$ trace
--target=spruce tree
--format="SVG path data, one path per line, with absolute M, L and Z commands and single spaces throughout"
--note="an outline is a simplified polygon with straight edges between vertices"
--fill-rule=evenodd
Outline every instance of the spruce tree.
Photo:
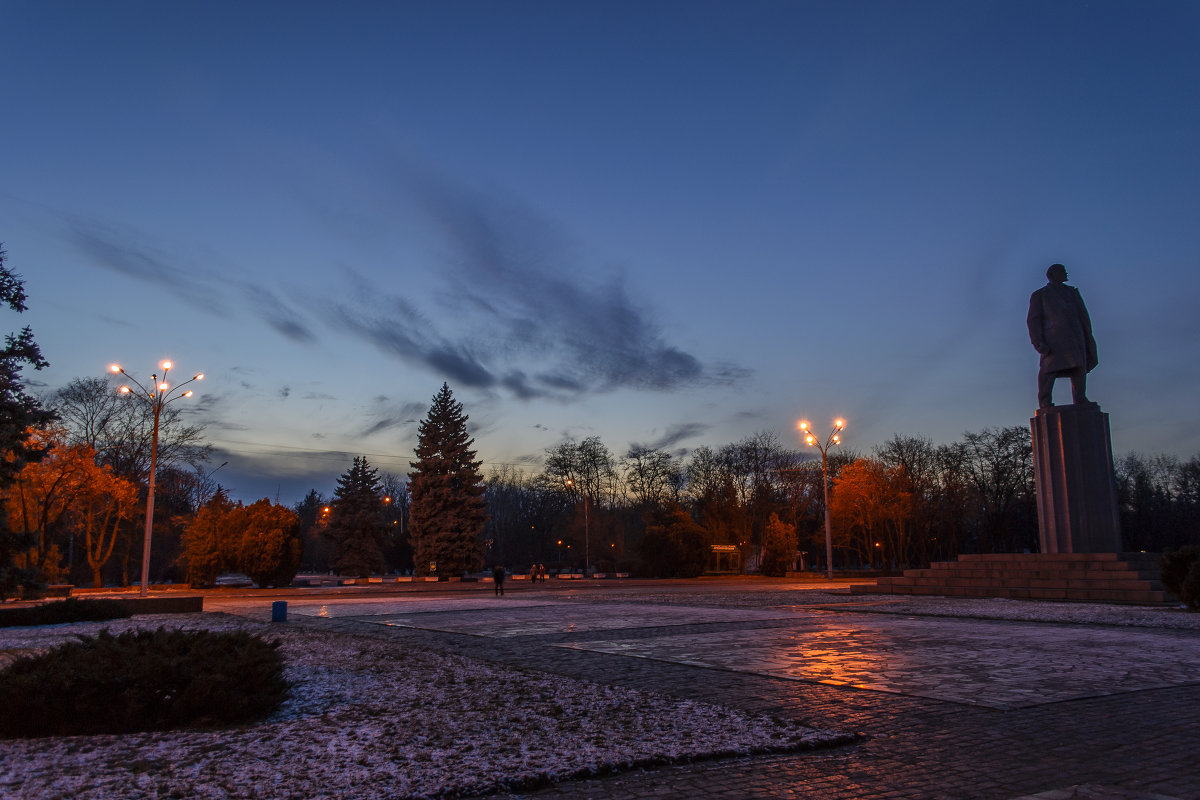
M 467 432 L 467 418 L 461 403 L 455 402 L 447 384 L 437 393 L 426 418 L 420 423 L 416 460 L 410 463 L 410 526 L 417 574 L 428 574 L 430 563 L 435 563 L 437 572 L 442 575 L 460 575 L 464 572 L 478 570 L 482 565 L 482 544 L 480 535 L 488 518 L 484 498 L 485 485 L 479 470 L 481 462 L 475 461 L 474 441 Z
M 355 457 L 351 466 L 338 480 L 332 504 L 331 520 L 325 534 L 333 544 L 332 565 L 338 573 L 363 577 L 383 571 L 385 567 L 382 551 L 386 531 L 381 519 L 380 511 L 382 502 L 381 488 L 377 471 L 369 465 L 365 457 Z

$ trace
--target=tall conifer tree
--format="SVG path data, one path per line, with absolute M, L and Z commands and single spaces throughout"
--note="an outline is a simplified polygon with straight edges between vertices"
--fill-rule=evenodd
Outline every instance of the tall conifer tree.
M 457 575 L 482 567 L 482 546 L 480 535 L 487 520 L 484 497 L 485 485 L 472 447 L 474 441 L 467 432 L 468 416 L 464 413 L 462 404 L 455 401 L 448 385 L 444 383 L 442 389 L 435 395 L 426 419 L 420 423 L 416 460 L 410 463 L 410 518 L 415 566 L 418 574 L 427 574 L 432 562 L 440 575 Z
M 16 334 L 8 334 L 0 351 L 0 491 L 8 489 L 26 464 L 40 461 L 47 451 L 32 438 L 31 428 L 43 428 L 54 420 L 54 414 L 43 407 L 40 401 L 27 392 L 20 372 L 25 366 L 40 370 L 48 366 L 28 326 Z M 4 505 L 0 502 L 0 602 L 19 587 L 36 585 L 37 577 L 33 570 L 18 568 L 14 560 L 35 542 L 28 531 L 12 529 Z M 0 244 L 0 303 L 19 313 L 27 310 L 23 279 L 4 265 L 6 253 Z
M 381 488 L 377 471 L 369 465 L 365 457 L 355 457 L 351 467 L 338 480 L 332 505 L 331 519 L 326 534 L 333 543 L 332 565 L 339 573 L 366 577 L 373 572 L 382 572 L 385 567 L 382 553 L 385 531 L 380 512 L 382 501 Z

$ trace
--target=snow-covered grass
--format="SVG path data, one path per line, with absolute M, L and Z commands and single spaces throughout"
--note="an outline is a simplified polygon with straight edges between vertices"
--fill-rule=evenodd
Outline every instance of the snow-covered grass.
M 36 800 L 55 798 L 291 798 L 434 797 L 524 786 L 651 763 L 809 747 L 845 739 L 839 735 L 771 717 L 629 689 L 591 684 L 432 651 L 401 650 L 394 642 L 265 624 L 212 613 L 134 617 L 128 620 L 0 630 L 0 655 L 45 649 L 80 634 L 159 626 L 217 630 L 247 629 L 281 641 L 293 692 L 284 707 L 260 724 L 233 729 L 10 740 L 0 743 L 0 796 Z

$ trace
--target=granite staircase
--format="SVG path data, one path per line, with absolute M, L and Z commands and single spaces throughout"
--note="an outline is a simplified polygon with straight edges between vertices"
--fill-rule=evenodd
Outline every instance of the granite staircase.
M 851 594 L 934 595 L 956 597 L 989 597 L 1139 604 L 1163 604 L 1175 601 L 1160 581 L 1159 555 L 1144 553 L 1078 553 L 1074 554 L 967 554 L 952 562 L 936 562 L 926 569 L 907 569 L 902 577 L 882 577 L 873 585 L 851 585 Z

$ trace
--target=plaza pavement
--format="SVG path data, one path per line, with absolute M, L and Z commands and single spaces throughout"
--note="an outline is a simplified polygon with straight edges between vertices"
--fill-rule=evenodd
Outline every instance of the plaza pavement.
M 1200 800 L 1200 615 L 1173 610 L 1001 601 L 956 601 L 937 598 L 859 598 L 837 593 L 837 583 L 740 580 L 688 582 L 593 582 L 573 586 L 509 583 L 505 598 L 494 597 L 490 584 L 402 592 L 209 595 L 204 607 L 266 619 L 273 599 L 289 600 L 289 623 L 396 641 L 398 650 L 428 646 L 571 677 L 653 691 L 791 718 L 814 726 L 861 734 L 856 744 L 810 752 L 697 762 L 574 781 L 500 798 L 954 798 L 1140 800 Z

